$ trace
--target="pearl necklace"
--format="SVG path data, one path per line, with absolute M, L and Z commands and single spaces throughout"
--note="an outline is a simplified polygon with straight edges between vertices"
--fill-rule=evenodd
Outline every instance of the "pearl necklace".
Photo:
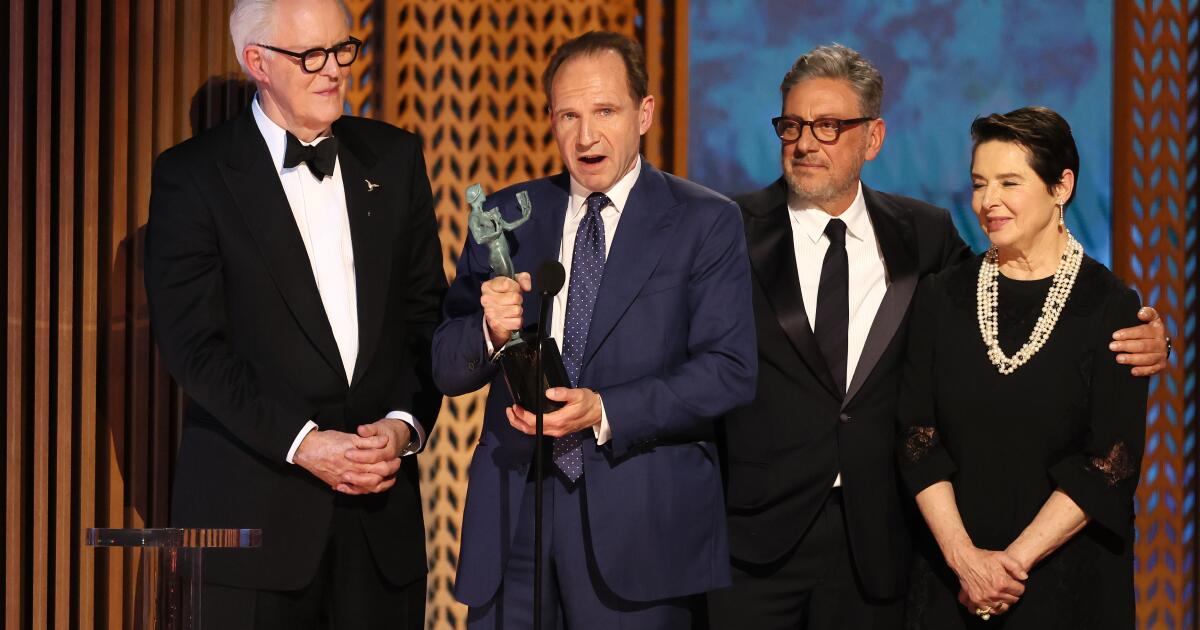
M 1083 258 L 1083 246 L 1067 231 L 1067 245 L 1054 275 L 1051 287 L 1047 295 L 1040 315 L 1027 342 L 1010 358 L 1001 349 L 998 339 L 998 249 L 994 246 L 988 250 L 979 270 L 977 286 L 977 315 L 980 331 L 990 360 L 1003 375 L 1008 375 L 1026 363 L 1045 345 L 1061 314 L 1073 287 Z

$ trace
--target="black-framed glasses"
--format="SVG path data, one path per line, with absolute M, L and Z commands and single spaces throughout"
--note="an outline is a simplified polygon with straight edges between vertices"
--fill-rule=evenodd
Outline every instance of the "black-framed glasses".
M 824 144 L 835 144 L 843 131 L 876 119 L 876 117 L 865 117 L 849 119 L 825 118 L 819 118 L 811 121 L 787 116 L 782 116 L 771 119 L 772 125 L 778 137 L 785 143 L 791 143 L 799 140 L 803 132 L 805 126 L 810 127 L 813 135 L 816 140 Z
M 347 40 L 328 48 L 314 48 L 299 52 L 292 51 L 265 44 L 255 44 L 267 49 L 299 59 L 302 70 L 307 73 L 316 73 L 321 71 L 325 66 L 331 54 L 338 66 L 345 67 L 351 65 L 356 59 L 363 42 L 354 37 L 349 37 Z

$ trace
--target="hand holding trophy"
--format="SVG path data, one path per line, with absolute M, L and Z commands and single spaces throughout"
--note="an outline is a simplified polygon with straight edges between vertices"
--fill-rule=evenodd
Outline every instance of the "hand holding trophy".
M 564 274 L 562 267 L 557 261 L 549 261 L 543 264 L 535 280 L 535 286 L 541 294 L 541 316 L 532 331 L 514 330 L 510 338 L 492 357 L 493 361 L 499 362 L 514 402 L 527 410 L 549 412 L 562 407 L 564 403 L 547 399 L 544 394 L 547 388 L 570 386 L 557 344 L 542 330 L 550 302 L 562 287 Z M 466 199 L 471 208 L 468 220 L 469 231 L 477 243 L 488 248 L 490 265 L 495 277 L 503 276 L 515 279 L 516 273 L 509 250 L 508 235 L 531 218 L 533 208 L 526 191 L 520 191 L 516 196 L 522 217 L 511 222 L 504 219 L 499 208 L 483 209 L 485 198 L 482 187 L 476 183 L 466 189 Z M 539 340 L 541 349 L 542 377 L 538 375 L 538 354 Z

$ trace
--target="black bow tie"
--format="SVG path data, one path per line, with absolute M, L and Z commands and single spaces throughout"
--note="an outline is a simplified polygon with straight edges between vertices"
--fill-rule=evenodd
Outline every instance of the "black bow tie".
M 333 174 L 337 155 L 337 140 L 333 137 L 329 137 L 315 145 L 304 145 L 292 133 L 286 132 L 287 142 L 283 164 L 285 168 L 297 167 L 300 163 L 306 163 L 309 169 L 318 180 Z

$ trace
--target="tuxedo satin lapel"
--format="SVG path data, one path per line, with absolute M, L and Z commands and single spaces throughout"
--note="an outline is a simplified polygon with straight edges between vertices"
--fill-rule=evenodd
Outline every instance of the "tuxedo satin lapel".
M 549 179 L 543 185 L 527 187 L 532 205 L 531 218 L 527 223 L 509 234 L 510 249 L 518 272 L 535 273 L 542 263 L 551 260 L 558 260 L 569 195 L 569 180 L 564 173 Z M 540 295 L 531 294 L 525 297 L 529 302 L 523 312 L 524 326 L 536 325 L 540 308 Z M 512 202 L 514 209 L 512 213 L 504 212 L 505 218 L 512 220 L 520 216 L 514 196 Z M 485 204 L 485 208 L 491 208 L 492 204 Z M 565 285 L 561 291 L 567 291 Z
M 333 369 L 344 374 L 344 367 L 313 276 L 311 265 L 294 217 L 267 148 L 251 112 L 248 108 L 241 118 L 229 159 L 219 166 L 221 174 L 251 233 L 260 250 L 269 273 L 292 313 L 310 340 Z
M 661 172 L 644 161 L 642 171 L 630 193 L 606 259 L 604 272 L 589 327 L 588 339 L 581 368 L 585 370 L 591 358 L 632 303 L 670 245 L 669 238 L 679 214 L 678 208 L 681 204 L 673 197 Z
M 779 324 L 798 353 L 824 387 L 837 398 L 841 397 L 818 345 L 805 310 L 797 273 L 795 253 L 789 216 L 785 200 L 779 206 L 768 212 L 751 217 L 746 223 L 749 253 L 755 274 L 767 297 Z
M 852 380 L 843 403 L 843 408 L 855 396 L 876 366 L 904 320 L 918 281 L 917 259 L 909 244 L 914 242 L 911 224 L 906 215 L 904 209 L 882 199 L 864 186 L 864 197 L 874 230 L 882 252 L 890 283 L 870 328 Z
M 374 154 L 367 146 L 340 129 L 335 122 L 334 132 L 339 141 L 338 156 L 345 193 L 353 249 L 359 335 L 359 348 L 351 383 L 352 388 L 359 381 L 373 358 L 382 330 L 385 305 L 394 252 L 389 245 L 395 232 L 394 223 L 401 219 L 394 214 L 407 210 L 390 196 L 400 192 L 389 188 L 368 186 L 367 182 L 378 183 L 385 179 L 371 172 L 376 162 Z

